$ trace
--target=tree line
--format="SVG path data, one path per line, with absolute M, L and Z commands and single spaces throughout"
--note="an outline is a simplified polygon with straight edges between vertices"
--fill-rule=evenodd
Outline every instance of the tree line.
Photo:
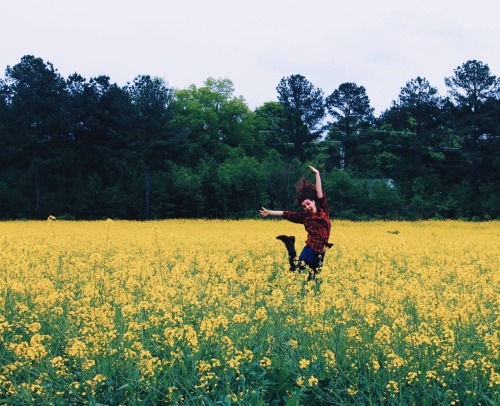
M 261 206 L 284 209 L 294 207 L 294 185 L 310 163 L 320 169 L 333 217 L 349 219 L 404 219 L 449 218 L 482 220 L 500 218 L 500 81 L 483 61 L 466 61 L 444 79 L 448 92 L 444 97 L 423 76 L 409 80 L 389 107 L 376 118 L 365 88 L 355 83 L 343 83 L 329 95 L 299 74 L 283 77 L 276 87 L 277 99 L 251 110 L 242 96 L 235 96 L 233 83 L 227 78 L 208 78 L 201 87 L 192 85 L 185 89 L 173 89 L 161 78 L 141 74 L 121 88 L 106 75 L 87 79 L 76 73 L 64 79 L 51 63 L 27 54 L 15 66 L 7 66 L 4 79 L 0 79 L 0 219 L 42 219 L 54 214 L 57 218 L 80 219 L 237 218 L 254 217 Z

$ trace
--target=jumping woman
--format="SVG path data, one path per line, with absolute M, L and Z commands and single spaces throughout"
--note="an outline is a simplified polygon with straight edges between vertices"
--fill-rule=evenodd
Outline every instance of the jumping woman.
M 306 244 L 298 258 L 295 248 L 295 236 L 280 235 L 276 237 L 284 243 L 288 253 L 290 266 L 290 271 L 302 271 L 306 269 L 306 264 L 309 268 L 309 272 L 308 281 L 316 279 L 316 275 L 320 272 L 324 260 L 326 248 L 330 248 L 333 245 L 328 242 L 330 235 L 331 225 L 326 197 L 322 190 L 321 180 L 319 171 L 310 165 L 309 167 L 315 175 L 315 185 L 310 183 L 303 176 L 298 182 L 296 186 L 296 202 L 304 208 L 302 212 L 271 210 L 261 207 L 260 214 L 264 217 L 270 216 L 279 217 L 295 223 L 304 224 L 307 234 Z

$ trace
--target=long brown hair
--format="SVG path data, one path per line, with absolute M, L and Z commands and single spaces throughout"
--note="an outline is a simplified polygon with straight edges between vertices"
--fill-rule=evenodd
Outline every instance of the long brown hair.
M 317 197 L 316 186 L 310 182 L 303 176 L 296 184 L 296 204 L 301 205 L 304 200 L 315 200 L 316 202 Z

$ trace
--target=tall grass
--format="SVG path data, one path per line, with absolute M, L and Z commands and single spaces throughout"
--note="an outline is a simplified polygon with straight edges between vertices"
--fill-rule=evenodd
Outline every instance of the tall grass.
M 323 269 L 316 282 L 306 282 L 307 275 L 288 272 L 285 248 L 274 237 L 279 234 L 295 234 L 300 248 L 306 232 L 299 226 L 283 221 L 248 220 L 238 221 L 62 222 L 52 219 L 46 222 L 0 222 L 0 404 L 66 405 L 71 404 L 140 405 L 161 404 L 215 404 L 268 405 L 337 404 L 500 405 L 500 223 L 430 222 L 333 222 L 332 240 L 336 245 L 328 251 Z

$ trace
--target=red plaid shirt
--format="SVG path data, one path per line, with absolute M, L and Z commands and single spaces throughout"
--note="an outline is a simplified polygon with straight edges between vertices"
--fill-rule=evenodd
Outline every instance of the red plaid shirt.
M 316 201 L 317 213 L 287 211 L 286 209 L 283 213 L 283 218 L 295 223 L 304 224 L 305 228 L 308 233 L 306 244 L 316 252 L 321 253 L 325 251 L 325 243 L 327 243 L 329 239 L 331 229 L 331 225 L 328 206 L 325 193 L 322 198 Z

